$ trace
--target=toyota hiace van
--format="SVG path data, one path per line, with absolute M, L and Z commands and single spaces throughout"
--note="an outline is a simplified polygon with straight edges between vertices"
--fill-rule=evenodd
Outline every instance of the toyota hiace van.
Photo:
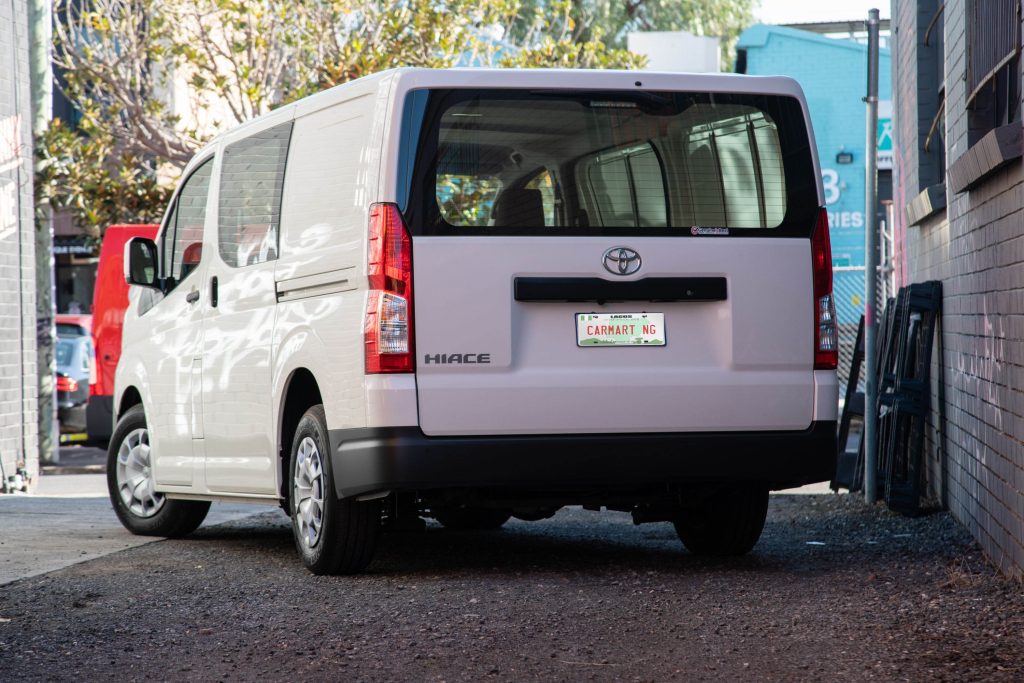
M 770 490 L 827 480 L 834 470 L 837 348 L 828 224 L 810 120 L 801 88 L 790 78 L 604 71 L 399 69 L 360 79 L 280 108 L 218 137 L 189 163 L 155 240 L 135 238 L 126 247 L 126 280 L 133 285 L 113 401 L 117 423 L 109 450 L 108 488 L 120 520 L 134 533 L 180 536 L 197 528 L 212 501 L 248 501 L 282 506 L 292 518 L 296 546 L 313 573 L 352 573 L 368 566 L 381 529 L 435 519 L 449 529 L 495 529 L 511 518 L 541 520 L 566 505 L 629 511 L 636 522 L 670 522 L 693 553 L 731 555 L 749 552 L 763 531 Z

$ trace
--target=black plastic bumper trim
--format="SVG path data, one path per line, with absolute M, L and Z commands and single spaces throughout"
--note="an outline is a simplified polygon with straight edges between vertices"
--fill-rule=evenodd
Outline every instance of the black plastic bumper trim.
M 412 491 L 464 487 L 488 487 L 535 491 L 552 490 L 598 490 L 611 492 L 640 486 L 699 482 L 760 481 L 778 489 L 831 480 L 835 469 L 836 421 L 814 422 L 806 431 L 746 432 L 429 437 L 416 427 L 330 430 L 331 461 L 336 493 L 343 497 L 387 490 Z
M 654 277 L 631 281 L 611 281 L 599 278 L 575 277 L 515 277 L 513 283 L 515 300 L 520 302 L 635 301 L 667 302 L 672 301 L 721 301 L 727 299 L 727 285 L 725 277 Z

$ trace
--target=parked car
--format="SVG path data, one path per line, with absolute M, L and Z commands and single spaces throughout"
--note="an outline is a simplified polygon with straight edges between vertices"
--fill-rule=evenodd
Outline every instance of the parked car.
M 58 333 L 55 349 L 58 420 L 61 433 L 80 433 L 86 430 L 86 409 L 89 396 L 89 382 L 93 367 L 93 349 L 91 337 L 86 334 L 69 333 Z
M 313 573 L 357 572 L 369 564 L 382 526 L 430 515 L 448 528 L 496 529 L 512 516 L 536 521 L 569 504 L 630 511 L 636 522 L 670 521 L 691 553 L 716 555 L 744 554 L 756 544 L 765 522 L 769 490 L 828 480 L 834 471 L 837 406 L 837 350 L 827 212 L 805 98 L 792 78 L 591 71 L 402 69 L 367 77 L 283 107 L 216 138 L 189 163 L 155 240 L 134 237 L 128 244 L 126 278 L 133 285 L 113 400 L 118 420 L 109 451 L 108 483 L 115 512 L 133 533 L 178 536 L 197 528 L 213 499 L 279 504 L 290 513 L 297 549 Z
M 57 314 L 55 318 L 56 332 L 58 336 L 62 335 L 67 336 L 91 336 L 92 326 L 92 315 L 88 314 Z
M 121 352 L 122 321 L 128 302 L 128 287 L 124 278 L 124 246 L 130 238 L 138 236 L 153 238 L 159 226 L 151 224 L 118 224 L 107 227 L 101 246 L 94 291 L 92 337 L 96 355 L 95 375 L 88 389 L 90 395 L 86 413 L 88 439 L 97 444 L 109 440 L 113 427 L 112 395 L 114 386 L 114 375 Z

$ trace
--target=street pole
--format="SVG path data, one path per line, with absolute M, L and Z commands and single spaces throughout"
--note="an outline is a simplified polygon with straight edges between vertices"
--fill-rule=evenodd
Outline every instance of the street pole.
M 879 243 L 877 207 L 877 138 L 878 104 L 879 36 L 879 9 L 870 9 L 866 24 L 868 36 L 867 55 L 867 96 L 863 99 L 866 103 L 865 200 L 866 232 L 865 238 L 866 258 L 865 281 L 865 363 L 866 385 L 864 411 L 864 439 L 865 449 L 864 482 L 865 500 L 871 505 L 877 500 L 877 465 L 878 461 L 877 440 L 878 422 L 877 349 L 877 332 L 876 311 Z
M 38 437 L 38 456 L 41 464 L 53 464 L 59 462 L 59 454 L 55 381 L 55 333 L 53 231 L 52 214 L 48 206 L 37 206 L 35 214 L 36 307 Z M 52 115 L 52 97 L 51 32 L 52 8 L 50 0 L 29 0 L 30 76 L 32 123 L 32 135 L 34 140 L 47 129 Z

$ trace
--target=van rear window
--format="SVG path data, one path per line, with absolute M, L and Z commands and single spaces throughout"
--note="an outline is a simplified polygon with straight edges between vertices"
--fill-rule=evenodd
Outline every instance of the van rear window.
M 535 234 L 695 235 L 722 234 L 808 236 L 817 216 L 817 185 L 803 112 L 797 99 L 783 96 L 677 92 L 611 91 L 432 90 L 409 93 L 403 124 L 401 169 L 414 168 L 407 182 L 405 214 L 414 234 L 530 235 Z

